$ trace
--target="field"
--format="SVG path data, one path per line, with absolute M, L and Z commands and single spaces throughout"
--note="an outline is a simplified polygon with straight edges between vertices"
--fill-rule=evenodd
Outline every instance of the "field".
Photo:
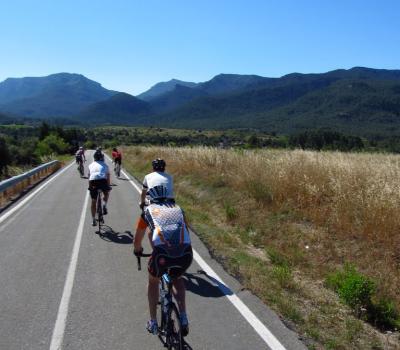
M 400 287 L 400 215 L 400 157 L 395 155 L 328 152 L 265 150 L 228 150 L 200 147 L 184 148 L 162 147 L 124 147 L 124 167 L 141 179 L 150 169 L 151 159 L 162 156 L 167 162 L 167 171 L 174 175 L 177 201 L 184 208 L 194 229 L 208 246 L 213 255 L 222 262 L 229 271 L 240 279 L 244 287 L 250 289 L 276 311 L 302 335 L 310 349 L 400 349 L 399 328 L 400 297 L 398 291 Z

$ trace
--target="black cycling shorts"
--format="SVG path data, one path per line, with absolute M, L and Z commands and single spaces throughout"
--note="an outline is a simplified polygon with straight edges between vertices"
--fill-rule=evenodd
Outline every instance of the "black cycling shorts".
M 107 179 L 100 179 L 98 180 L 93 180 L 89 181 L 89 186 L 88 190 L 90 191 L 90 195 L 92 199 L 96 199 L 97 197 L 97 190 L 100 189 L 104 192 L 109 192 L 110 190 L 110 186 L 109 188 Z
M 114 161 L 115 164 L 119 163 L 119 165 L 121 165 L 122 159 L 123 158 L 118 157 L 119 158 L 115 158 Z
M 188 269 L 191 264 L 193 257 L 192 249 L 191 245 L 183 245 L 180 247 L 176 247 L 172 250 L 163 246 L 158 246 L 154 247 L 153 251 L 148 263 L 148 270 L 151 275 L 155 277 L 160 277 L 169 269 L 171 269 L 169 273 L 171 277 L 176 278 L 180 276 Z

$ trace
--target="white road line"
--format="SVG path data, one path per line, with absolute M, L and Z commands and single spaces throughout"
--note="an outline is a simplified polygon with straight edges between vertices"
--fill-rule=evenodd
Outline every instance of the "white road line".
M 50 179 L 48 180 L 42 185 L 27 197 L 14 207 L 1 216 L 0 217 L 0 224 L 29 201 L 39 192 L 50 183 L 56 179 L 57 177 L 63 173 L 74 164 L 76 163 L 72 162 L 71 163 L 71 164 L 67 166 L 62 170 Z
M 80 219 L 79 225 L 77 231 L 73 249 L 65 283 L 61 300 L 58 311 L 57 318 L 54 328 L 53 332 L 50 346 L 50 350 L 60 350 L 62 347 L 62 345 L 68 312 L 69 304 L 73 286 L 76 269 L 77 265 L 83 230 L 86 214 L 89 197 L 89 193 L 87 190 Z
M 244 303 L 241 300 L 237 295 L 232 292 L 217 274 L 204 260 L 193 248 L 193 255 L 194 259 L 198 264 L 206 273 L 217 281 L 218 287 L 241 314 L 271 349 L 272 350 L 287 350 L 272 333 Z M 133 182 L 125 172 L 123 172 L 124 175 L 139 193 L 141 192 L 140 188 L 135 184 Z

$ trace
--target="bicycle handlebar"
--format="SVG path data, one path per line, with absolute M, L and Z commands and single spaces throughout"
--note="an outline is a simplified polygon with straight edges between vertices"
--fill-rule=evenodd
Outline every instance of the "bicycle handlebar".
M 141 257 L 149 257 L 153 254 L 149 253 L 145 253 L 141 252 L 142 253 L 138 254 L 133 253 L 136 255 L 137 259 L 138 270 L 140 271 L 141 269 Z

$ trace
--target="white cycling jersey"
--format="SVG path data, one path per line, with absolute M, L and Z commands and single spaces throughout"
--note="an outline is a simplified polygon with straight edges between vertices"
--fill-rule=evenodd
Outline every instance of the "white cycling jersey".
M 107 175 L 109 174 L 109 169 L 107 165 L 102 161 L 93 161 L 89 166 L 89 181 L 94 180 L 107 179 Z
M 143 188 L 147 190 L 156 186 L 160 185 L 164 186 L 167 190 L 167 198 L 174 198 L 173 186 L 173 182 L 172 177 L 168 173 L 162 172 L 153 172 L 145 176 L 143 183 Z

